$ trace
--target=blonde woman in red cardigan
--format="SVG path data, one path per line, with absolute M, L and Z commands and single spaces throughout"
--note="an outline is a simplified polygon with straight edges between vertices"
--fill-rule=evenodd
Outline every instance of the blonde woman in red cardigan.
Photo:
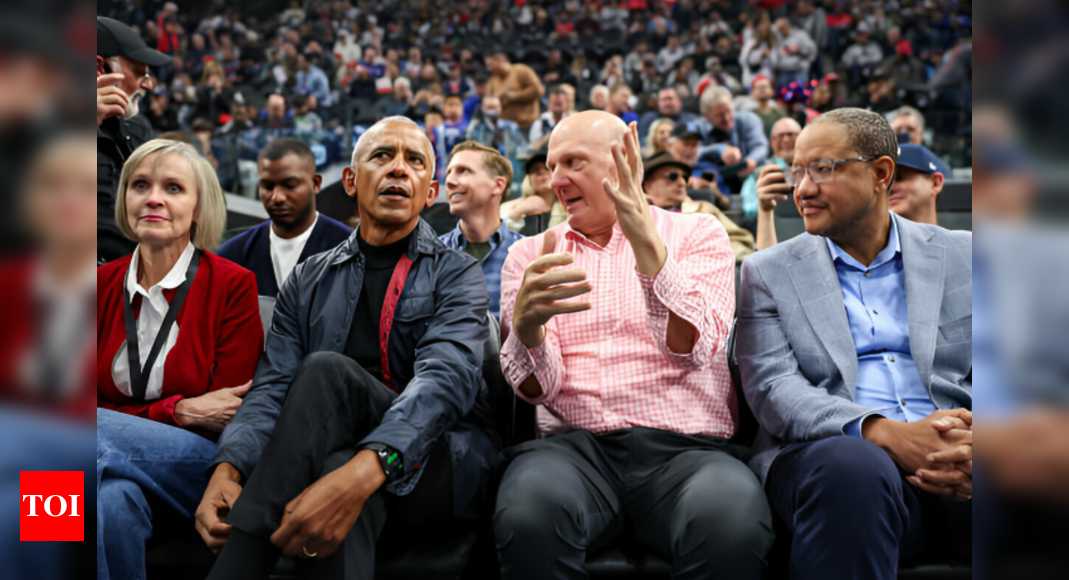
M 144 577 L 145 540 L 151 535 L 152 510 L 171 510 L 190 520 L 208 481 L 203 474 L 215 454 L 215 440 L 233 416 L 250 384 L 264 343 L 254 274 L 206 251 L 217 246 L 226 218 L 223 195 L 212 167 L 187 144 L 157 138 L 136 149 L 122 168 L 116 206 L 116 222 L 127 237 L 139 243 L 133 254 L 98 268 L 97 413 L 97 579 Z

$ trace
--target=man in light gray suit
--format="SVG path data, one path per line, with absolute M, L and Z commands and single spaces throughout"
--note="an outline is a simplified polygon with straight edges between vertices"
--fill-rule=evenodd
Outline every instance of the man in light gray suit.
M 972 234 L 918 224 L 892 214 L 887 205 L 898 149 L 893 130 L 880 115 L 858 109 L 839 109 L 819 116 L 798 136 L 793 166 L 787 170 L 784 194 L 792 189 L 808 233 L 752 255 L 742 267 L 737 333 L 737 357 L 746 397 L 760 425 L 751 465 L 764 483 L 773 510 L 791 531 L 791 579 L 895 579 L 899 558 L 932 545 L 966 556 L 971 542 L 972 444 Z

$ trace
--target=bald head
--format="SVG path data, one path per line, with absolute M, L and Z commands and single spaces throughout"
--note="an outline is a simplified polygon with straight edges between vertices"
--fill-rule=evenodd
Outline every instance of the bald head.
M 784 160 L 789 164 L 793 163 L 795 142 L 802 129 L 799 123 L 791 117 L 786 117 L 777 121 L 772 127 L 770 134 L 770 141 L 774 156 Z
M 626 124 L 617 116 L 601 110 L 589 110 L 566 117 L 553 130 L 550 141 L 551 150 L 553 141 L 559 134 L 574 133 L 581 137 L 585 136 L 589 142 L 610 145 L 615 141 L 622 145 L 624 135 L 628 128 Z
M 588 237 L 610 235 L 616 220 L 616 207 L 605 192 L 604 182 L 606 178 L 613 187 L 619 186 L 619 178 L 611 148 L 614 143 L 624 146 L 624 136 L 629 129 L 621 119 L 607 112 L 591 110 L 571 115 L 560 122 L 551 133 L 547 165 L 552 173 L 551 186 L 569 214 L 569 226 Z

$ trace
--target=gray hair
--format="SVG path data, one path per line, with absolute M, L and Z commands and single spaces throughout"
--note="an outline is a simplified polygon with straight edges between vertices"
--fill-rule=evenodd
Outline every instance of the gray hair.
M 839 108 L 820 115 L 809 122 L 809 126 L 819 123 L 833 123 L 841 127 L 846 132 L 851 147 L 858 152 L 860 156 L 877 158 L 885 156 L 897 161 L 899 149 L 896 136 L 889 123 L 882 115 L 858 108 Z
M 907 105 L 904 105 L 888 114 L 887 118 L 889 122 L 901 116 L 905 116 L 912 117 L 918 121 L 919 129 L 923 132 L 925 125 L 925 116 L 917 109 Z
M 733 103 L 733 98 L 731 93 L 727 88 L 720 86 L 709 86 L 702 93 L 699 102 L 700 112 L 704 114 L 716 103 Z
M 352 169 L 356 170 L 358 165 L 357 156 L 365 140 L 375 127 L 381 124 L 392 123 L 404 123 L 412 126 L 418 129 L 423 138 L 428 155 L 428 160 L 430 165 L 431 175 L 435 175 L 436 167 L 435 162 L 434 149 L 432 144 L 426 134 L 420 126 L 410 118 L 404 116 L 397 115 L 384 118 L 373 125 L 359 137 L 358 141 L 354 147 L 351 159 L 351 165 Z
M 394 89 L 398 88 L 399 86 L 403 85 L 411 89 L 411 83 L 408 78 L 403 76 L 399 76 L 394 82 Z

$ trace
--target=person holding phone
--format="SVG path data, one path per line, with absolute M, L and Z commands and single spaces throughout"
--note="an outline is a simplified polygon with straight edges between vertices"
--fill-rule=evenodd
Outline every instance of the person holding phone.
M 123 235 L 114 219 L 114 211 L 117 187 L 123 164 L 137 148 L 151 139 L 154 132 L 146 118 L 140 115 L 140 101 L 153 90 L 154 84 L 149 68 L 171 62 L 171 57 L 146 46 L 143 40 L 128 26 L 116 20 L 97 16 L 97 135 L 98 139 L 97 156 L 98 225 L 97 248 L 99 262 L 109 262 L 132 253 L 136 244 Z

